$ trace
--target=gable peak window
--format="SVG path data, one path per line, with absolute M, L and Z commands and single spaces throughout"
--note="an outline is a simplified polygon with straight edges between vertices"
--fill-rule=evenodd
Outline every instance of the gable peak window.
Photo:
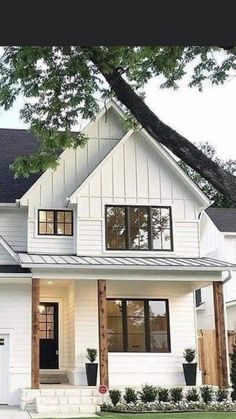
M 38 235 L 48 235 L 69 236 L 73 236 L 73 211 L 65 210 L 67 211 L 61 210 L 38 210 Z
M 106 250 L 146 250 L 169 251 L 173 251 L 173 242 L 172 225 L 171 208 L 162 206 L 122 206 L 117 205 L 113 206 L 106 206 Z

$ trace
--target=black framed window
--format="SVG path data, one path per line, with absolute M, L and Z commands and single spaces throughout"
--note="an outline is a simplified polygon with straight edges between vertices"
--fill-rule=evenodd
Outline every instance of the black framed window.
M 53 210 L 38 210 L 38 235 L 51 235 L 72 236 L 73 234 L 73 211 Z
M 168 300 L 126 299 L 107 299 L 107 313 L 108 329 L 107 333 L 108 341 L 108 352 L 170 352 L 170 336 L 169 315 Z
M 173 251 L 173 243 L 172 222 L 171 207 L 163 207 L 131 206 L 105 206 L 106 228 L 106 250 L 146 250 Z

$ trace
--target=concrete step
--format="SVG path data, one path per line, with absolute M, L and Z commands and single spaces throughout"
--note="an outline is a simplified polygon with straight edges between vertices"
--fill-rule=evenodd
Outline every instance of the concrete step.
M 97 404 L 97 396 L 80 396 L 82 395 L 75 396 L 68 394 L 59 396 L 54 396 L 44 395 L 36 397 L 36 413 L 43 413 L 47 412 L 52 413 L 52 412 L 59 413 L 96 413 L 101 409 Z
M 55 373 L 40 373 L 40 384 L 67 384 L 69 381 L 66 373 L 63 373 L 57 372 Z

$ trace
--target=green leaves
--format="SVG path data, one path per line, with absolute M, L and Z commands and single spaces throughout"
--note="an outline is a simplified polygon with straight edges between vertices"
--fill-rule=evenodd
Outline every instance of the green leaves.
M 28 176 L 32 173 L 43 170 L 48 167 L 55 168 L 58 163 L 58 153 L 68 147 L 83 146 L 85 140 L 82 133 L 70 134 L 77 122 L 79 116 L 85 119 L 93 119 L 98 111 L 98 100 L 104 100 L 114 93 L 102 75 L 117 70 L 141 96 L 144 85 L 153 77 L 157 77 L 161 88 L 176 88 L 189 69 L 190 71 L 189 87 L 196 87 L 201 90 L 206 81 L 215 84 L 221 84 L 235 73 L 236 67 L 236 55 L 216 47 L 180 46 L 97 46 L 90 47 L 74 46 L 11 46 L 3 48 L 4 52 L 0 60 L 0 106 L 6 110 L 12 107 L 18 95 L 23 95 L 25 99 L 25 104 L 21 110 L 20 115 L 23 121 L 30 125 L 32 130 L 39 139 L 39 152 L 33 156 L 20 158 L 11 166 L 16 176 Z M 125 122 L 131 127 L 137 126 L 133 119 L 130 115 Z M 96 56 L 99 63 L 99 71 L 96 65 Z

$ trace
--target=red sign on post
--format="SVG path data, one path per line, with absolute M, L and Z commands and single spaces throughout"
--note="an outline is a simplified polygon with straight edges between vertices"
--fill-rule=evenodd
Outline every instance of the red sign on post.
M 99 389 L 99 393 L 104 395 L 105 394 L 107 393 L 108 389 L 106 385 L 100 385 L 98 391 Z

